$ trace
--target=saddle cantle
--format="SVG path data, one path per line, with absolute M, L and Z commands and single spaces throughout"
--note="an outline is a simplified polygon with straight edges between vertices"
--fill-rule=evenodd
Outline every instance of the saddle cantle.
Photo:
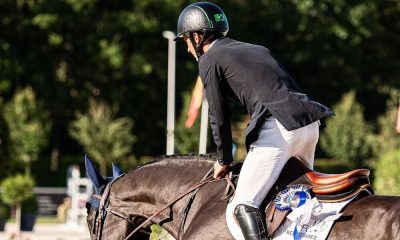
M 301 184 L 305 185 L 310 188 L 317 199 L 321 202 L 337 202 L 344 201 L 359 194 L 361 192 L 366 189 L 369 191 L 369 195 L 374 193 L 370 185 L 369 177 L 370 171 L 367 169 L 359 169 L 341 174 L 325 174 L 314 171 L 308 168 L 297 158 L 290 158 L 284 167 L 278 179 L 264 201 L 265 205 L 267 205 L 265 213 L 266 217 L 267 230 L 270 237 L 273 235 L 289 213 L 289 211 L 281 211 L 277 210 L 273 201 L 278 192 L 292 185 Z
M 359 187 L 370 187 L 369 177 L 370 171 L 367 169 L 359 169 L 340 174 L 325 174 L 314 171 L 308 168 L 297 158 L 290 158 L 284 167 L 280 175 L 273 188 L 267 196 L 267 200 L 269 195 L 273 194 L 275 198 L 276 193 L 291 185 L 300 184 L 308 186 L 316 196 L 319 201 L 326 202 L 336 202 L 345 200 L 355 195 Z

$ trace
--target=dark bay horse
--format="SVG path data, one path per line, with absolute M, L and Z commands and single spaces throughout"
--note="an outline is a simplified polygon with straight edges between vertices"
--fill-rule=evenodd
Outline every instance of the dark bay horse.
M 87 220 L 92 239 L 126 239 L 133 229 L 156 212 L 163 206 L 201 180 L 213 165 L 215 159 L 210 155 L 186 155 L 162 157 L 115 179 L 109 187 L 104 187 L 114 178 L 104 179 L 97 173 L 92 173 L 88 170 L 89 176 L 94 184 L 98 194 L 87 203 L 88 213 Z M 152 223 L 159 224 L 177 239 L 203 240 L 214 239 L 222 240 L 233 239 L 228 230 L 225 219 L 227 200 L 220 200 L 226 186 L 226 181 L 218 181 L 206 184 L 198 192 L 190 209 L 183 232 L 178 236 L 179 229 L 184 215 L 183 210 L 188 202 L 189 196 L 184 197 L 153 219 Z M 344 213 L 335 223 L 327 239 L 400 239 L 400 197 L 372 195 L 353 201 L 345 208 Z M 150 237 L 144 232 L 149 231 L 148 224 L 143 230 L 134 234 L 128 239 L 147 239 Z M 106 211 L 98 213 L 99 204 L 104 204 Z

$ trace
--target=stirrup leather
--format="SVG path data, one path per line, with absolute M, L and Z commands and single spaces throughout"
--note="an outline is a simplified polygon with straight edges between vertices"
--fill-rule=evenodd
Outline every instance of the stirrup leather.
M 239 224 L 245 239 L 248 240 L 267 240 L 267 234 L 265 224 L 262 215 L 258 209 L 244 204 L 240 204 L 234 209 L 234 214 Z

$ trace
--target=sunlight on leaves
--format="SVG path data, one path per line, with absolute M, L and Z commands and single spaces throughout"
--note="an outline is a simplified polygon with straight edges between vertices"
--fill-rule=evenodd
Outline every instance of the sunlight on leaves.
M 50 45 L 55 46 L 60 45 L 62 43 L 63 39 L 64 38 L 60 35 L 56 33 L 50 33 L 48 36 L 48 41 Z
M 37 26 L 41 28 L 42 29 L 47 29 L 57 21 L 58 17 L 57 15 L 53 14 L 37 14 L 32 20 L 32 24 Z
M 115 68 L 119 68 L 122 66 L 123 62 L 123 57 L 121 48 L 118 42 L 115 37 L 111 42 L 105 39 L 101 40 L 99 44 L 101 49 L 101 58 L 102 58 L 108 61 L 111 66 Z

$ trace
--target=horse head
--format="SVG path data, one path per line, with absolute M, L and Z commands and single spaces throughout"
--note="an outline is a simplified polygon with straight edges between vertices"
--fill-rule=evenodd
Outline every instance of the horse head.
M 90 159 L 85 155 L 85 164 L 87 175 L 92 183 L 95 190 L 95 194 L 88 200 L 86 204 L 87 214 L 87 222 L 90 234 L 92 239 L 107 239 L 109 238 L 103 235 L 102 230 L 103 226 L 107 213 L 107 206 L 109 201 L 108 197 L 112 182 L 125 174 L 123 172 L 119 166 L 113 163 L 112 165 L 113 175 L 112 177 L 103 177 Z M 131 223 L 127 222 L 124 224 L 120 224 L 122 228 L 126 228 L 125 232 L 132 228 Z

